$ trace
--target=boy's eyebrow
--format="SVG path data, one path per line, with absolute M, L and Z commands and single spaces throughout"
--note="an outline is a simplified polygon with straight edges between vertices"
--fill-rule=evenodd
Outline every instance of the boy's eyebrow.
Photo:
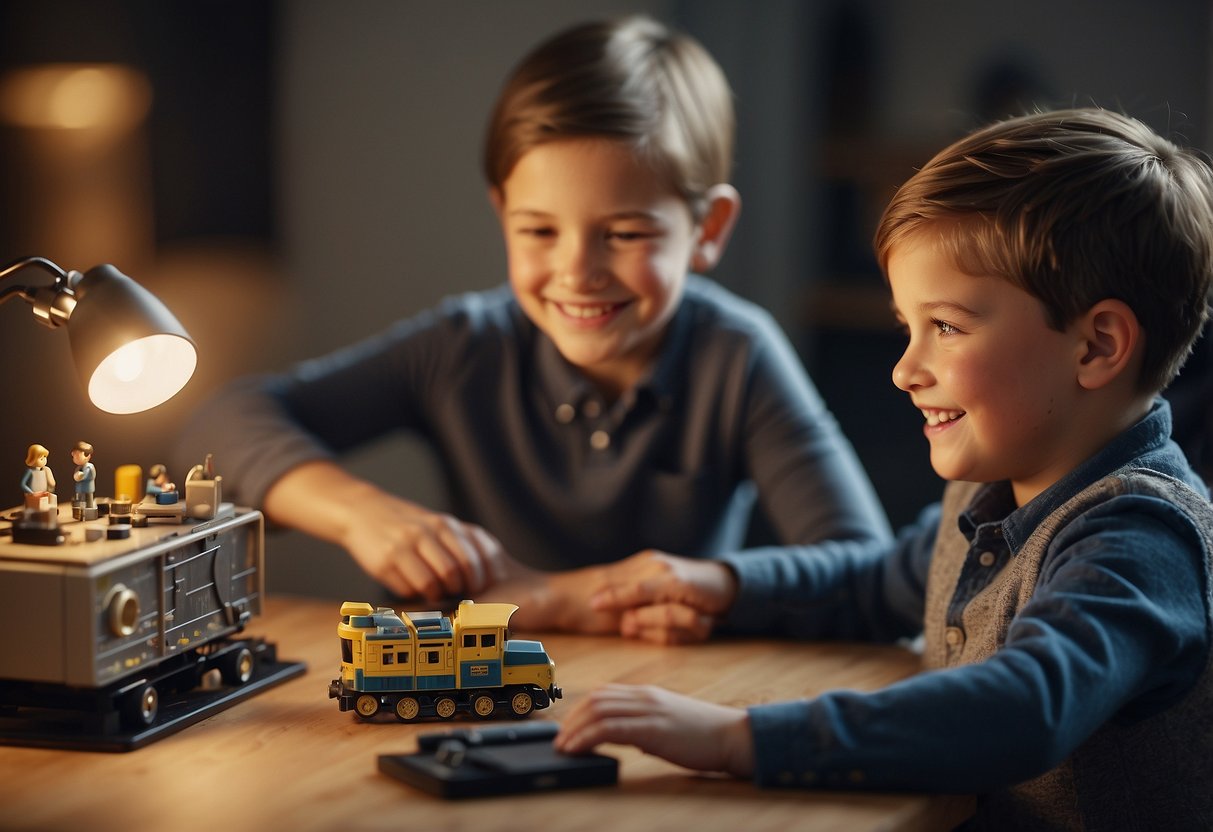
M 950 301 L 934 301 L 922 303 L 918 307 L 919 311 L 925 314 L 938 315 L 958 316 L 972 318 L 979 317 L 977 312 L 961 304 Z
M 604 219 L 611 221 L 628 220 L 636 220 L 657 223 L 661 222 L 661 217 L 655 213 L 639 209 L 637 210 L 626 210 L 605 216 Z M 553 217 L 552 213 L 536 209 L 522 207 L 513 209 L 507 212 L 507 216 L 538 219 L 547 219 Z
M 917 306 L 918 313 L 934 317 L 941 315 L 951 317 L 955 316 L 969 318 L 979 317 L 978 313 L 961 304 L 949 301 L 935 301 L 922 303 Z M 901 324 L 906 324 L 906 318 L 894 301 L 890 300 L 889 307 L 895 319 Z

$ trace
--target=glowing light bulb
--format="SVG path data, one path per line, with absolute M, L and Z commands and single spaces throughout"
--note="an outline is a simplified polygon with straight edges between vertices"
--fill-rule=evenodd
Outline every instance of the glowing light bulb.
M 110 413 L 130 413 L 142 411 L 166 401 L 178 392 L 190 378 L 195 370 L 197 356 L 192 343 L 184 338 L 172 335 L 154 335 L 132 341 L 112 353 L 97 366 L 88 384 L 89 396 L 97 407 Z
M 114 379 L 123 383 L 129 383 L 138 378 L 144 371 L 146 366 L 145 353 L 145 344 L 141 341 L 136 341 L 125 345 L 110 355 L 111 369 Z

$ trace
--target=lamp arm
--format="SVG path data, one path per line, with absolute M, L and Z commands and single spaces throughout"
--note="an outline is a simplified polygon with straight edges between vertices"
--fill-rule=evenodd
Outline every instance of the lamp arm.
M 0 281 L 28 267 L 38 266 L 55 275 L 55 280 L 50 286 L 34 287 L 15 285 L 0 290 L 0 305 L 18 294 L 34 307 L 35 317 L 46 326 L 53 328 L 65 324 L 75 306 L 76 298 L 72 290 L 74 276 L 79 276 L 78 272 L 67 272 L 46 258 L 34 256 L 21 258 L 0 269 Z
M 27 267 L 37 265 L 56 275 L 59 280 L 67 277 L 67 273 L 56 264 L 43 257 L 32 256 L 17 259 L 0 270 L 0 280 L 15 272 Z

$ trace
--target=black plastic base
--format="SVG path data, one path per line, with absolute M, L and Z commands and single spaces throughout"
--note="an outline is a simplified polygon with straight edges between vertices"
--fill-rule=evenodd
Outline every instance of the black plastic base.
M 278 661 L 271 646 L 270 650 L 259 653 L 250 681 L 238 686 L 197 687 L 183 691 L 161 691 L 158 714 L 152 724 L 136 729 L 124 728 L 118 719 L 72 709 L 24 707 L 0 707 L 0 745 L 106 752 L 124 752 L 134 750 L 171 735 L 254 695 L 304 673 L 307 666 L 301 662 Z M 2 682 L 0 692 L 9 691 L 22 683 Z

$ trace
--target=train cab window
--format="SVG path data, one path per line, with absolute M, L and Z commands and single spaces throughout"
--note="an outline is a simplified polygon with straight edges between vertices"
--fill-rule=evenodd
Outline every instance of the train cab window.
M 481 648 L 490 648 L 495 647 L 496 641 L 496 634 L 485 634 L 481 636 Z
M 398 664 L 404 665 L 408 663 L 409 659 L 409 655 L 408 651 L 401 651 L 396 653 L 396 660 Z
M 392 653 L 385 650 L 382 655 L 381 661 L 383 665 L 390 665 L 394 664 L 394 656 Z
M 473 634 L 465 634 L 463 637 L 463 647 L 476 647 L 476 636 Z
M 423 651 L 419 653 L 419 661 L 423 663 L 435 664 L 439 664 L 439 651 L 435 650 L 431 650 L 429 651 Z
M 353 663 L 352 639 L 342 638 L 340 640 L 341 653 L 342 661 L 346 663 Z

